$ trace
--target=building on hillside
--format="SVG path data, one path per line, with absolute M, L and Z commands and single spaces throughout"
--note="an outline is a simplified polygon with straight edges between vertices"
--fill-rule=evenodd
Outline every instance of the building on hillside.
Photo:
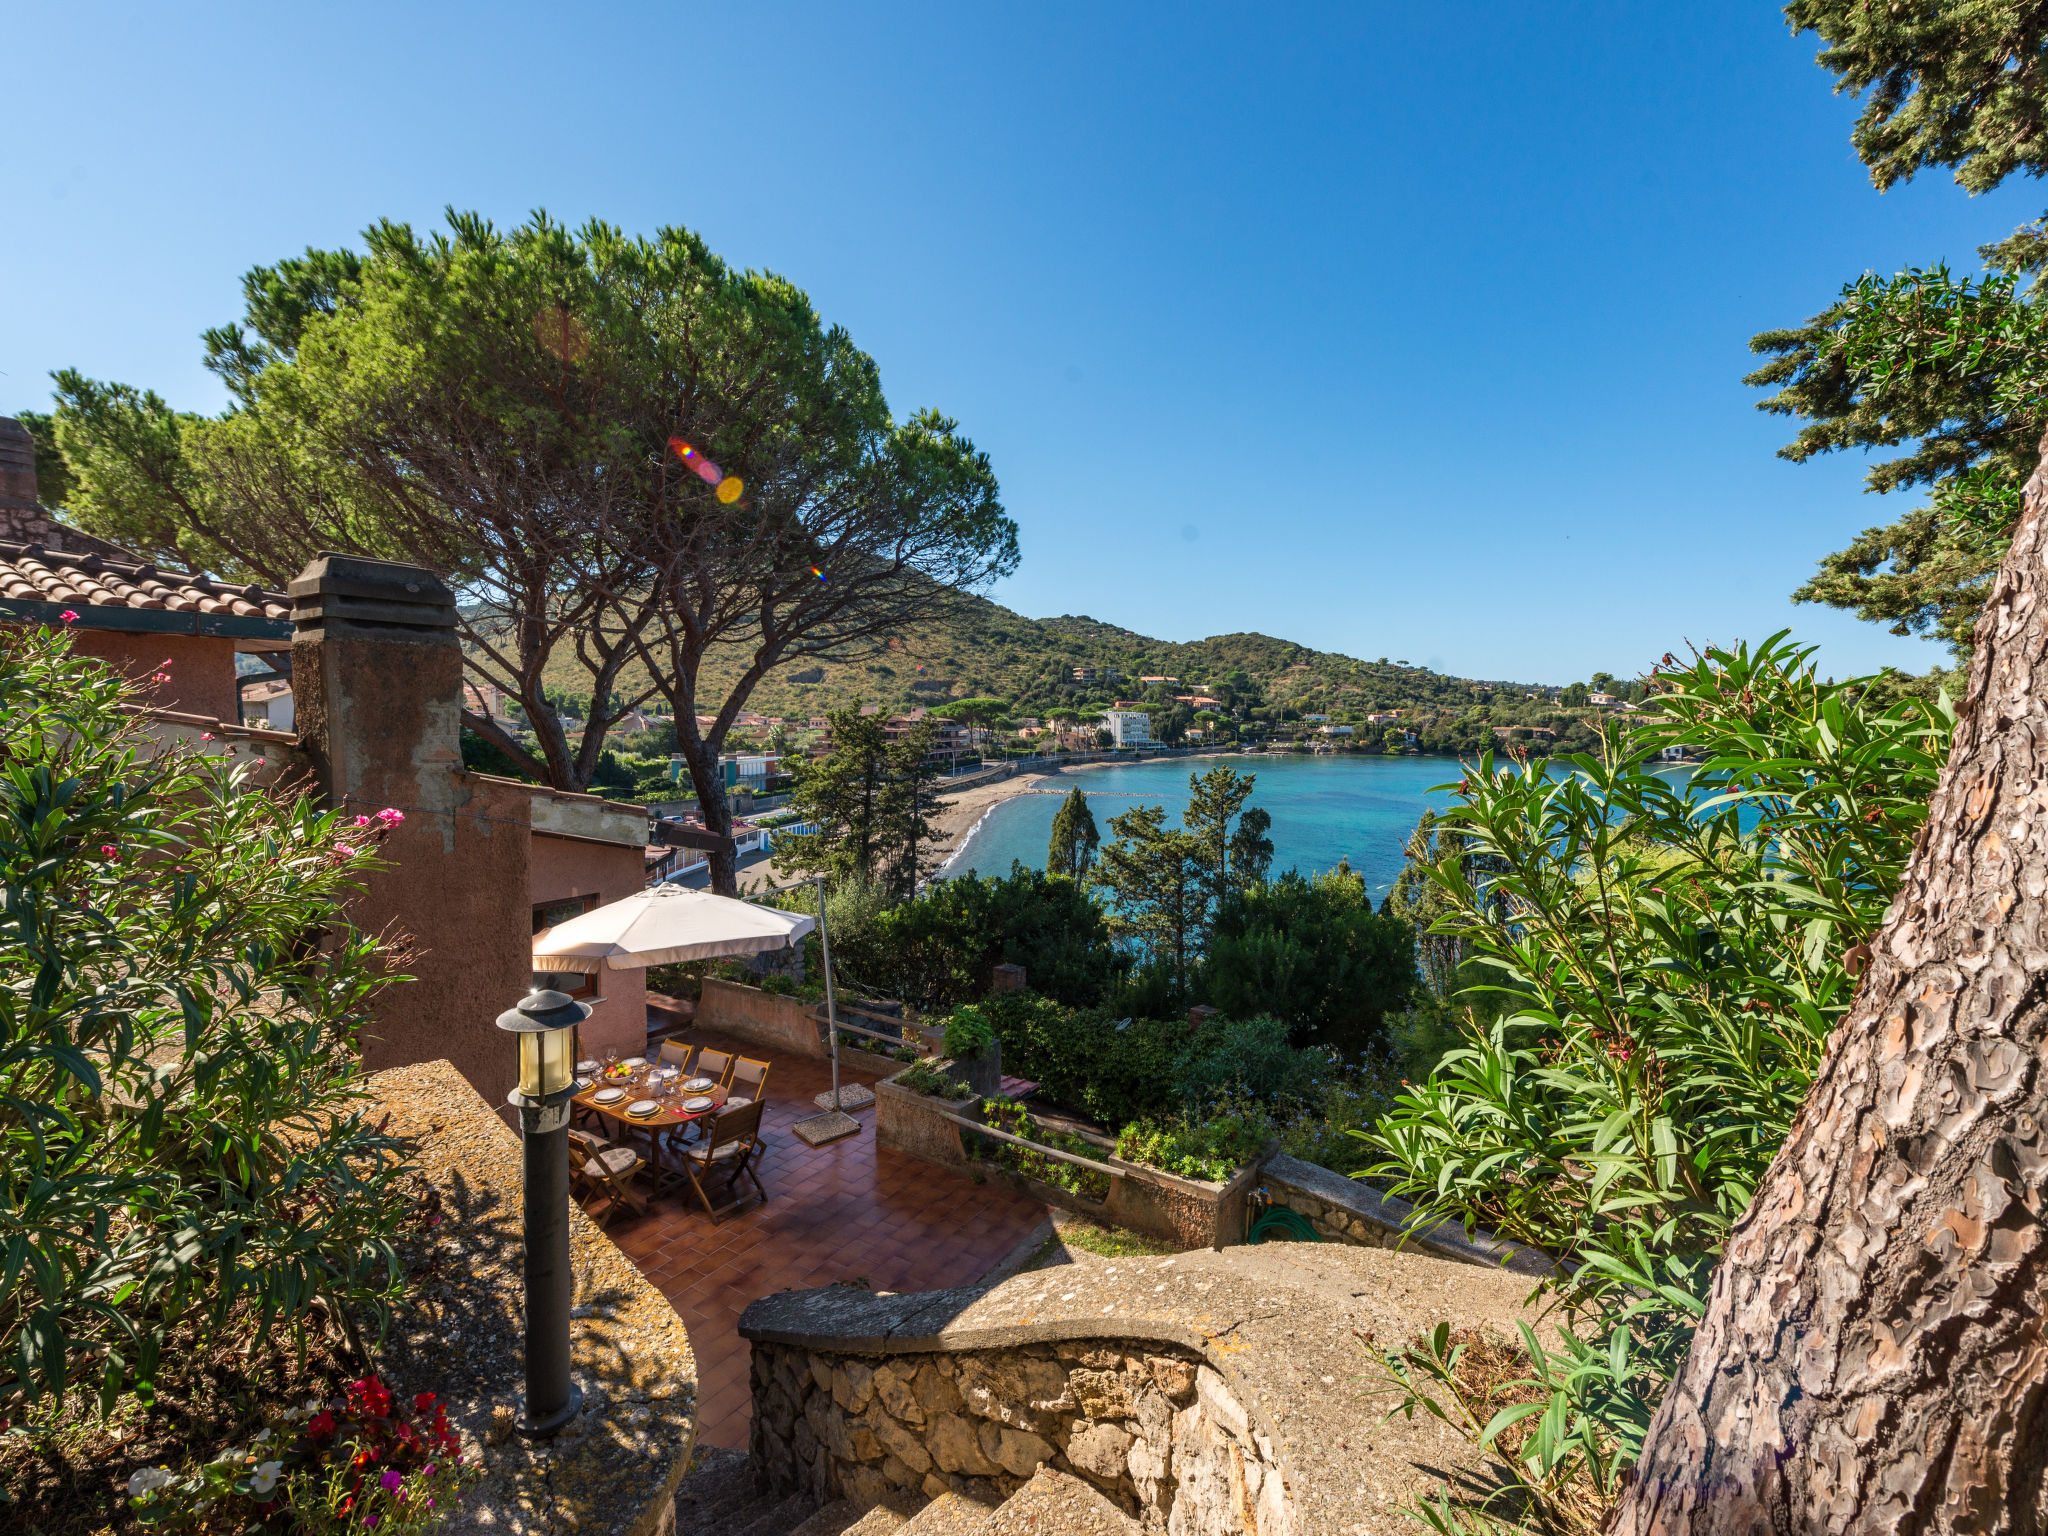
M 1123 674 L 1112 668 L 1094 668 L 1077 666 L 1072 668 L 1071 681 L 1077 684 L 1098 683 L 1105 684 L 1123 681 Z
M 1305 722 L 1319 723 L 1328 721 L 1331 717 L 1324 713 L 1312 713 L 1301 716 Z
M 38 503 L 32 438 L 18 422 L 0 417 L 0 624 L 62 626 L 72 631 L 74 651 L 107 661 L 142 687 L 155 708 L 239 724 L 242 718 L 238 654 L 288 658 L 292 634 L 289 600 L 283 593 L 162 569 L 117 547 L 66 527 Z
M 1103 717 L 1103 727 L 1110 732 L 1116 746 L 1120 748 L 1152 744 L 1150 716 L 1141 710 L 1118 707 L 1106 711 Z
M 1179 678 L 1171 676 L 1141 676 L 1137 681 L 1146 686 L 1178 686 L 1180 682 Z
M 244 684 L 241 689 L 240 716 L 243 724 L 255 728 L 289 733 L 294 729 L 295 711 L 293 695 L 290 683 L 279 678 L 266 681 Z
M 649 823 L 645 809 L 467 771 L 462 767 L 463 655 L 456 636 L 454 594 L 419 567 L 331 555 L 318 558 L 290 588 L 290 618 L 272 619 L 289 651 L 295 714 L 292 731 L 245 727 L 236 714 L 148 706 L 137 713 L 146 736 L 195 751 L 238 754 L 262 783 L 299 782 L 323 804 L 364 817 L 390 806 L 404 814 L 348 911 L 359 930 L 394 934 L 408 946 L 403 968 L 415 979 L 384 989 L 371 1004 L 359 1042 L 368 1071 L 448 1058 L 493 1105 L 502 1104 L 516 1077 L 516 1053 L 494 1019 L 534 984 L 531 937 L 546 928 L 644 887 Z M 593 1005 L 579 1039 L 585 1056 L 645 1049 L 645 973 L 629 970 L 590 976 L 550 972 L 550 981 Z M 232 650 L 219 670 L 233 685 Z
M 1349 724 L 1326 724 L 1319 726 L 1319 734 L 1325 737 L 1348 737 L 1355 734 L 1355 728 Z
M 1602 708 L 1613 707 L 1621 703 L 1620 699 L 1611 693 L 1603 692 L 1588 693 L 1587 700 L 1589 705 Z
M 1397 710 L 1371 713 L 1365 717 L 1367 723 L 1379 726 L 1384 726 L 1396 722 L 1401 718 L 1402 712 Z

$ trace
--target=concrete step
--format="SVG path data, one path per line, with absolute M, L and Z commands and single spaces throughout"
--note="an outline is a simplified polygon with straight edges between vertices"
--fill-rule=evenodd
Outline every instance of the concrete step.
M 675 1502 L 677 1533 L 708 1533 L 738 1509 L 760 1499 L 749 1472 L 747 1452 L 700 1445 L 677 1491 Z
M 897 1536 L 980 1536 L 994 1512 L 988 1505 L 949 1491 L 939 1496 L 898 1529 Z
M 862 1511 L 846 1500 L 834 1500 L 818 1509 L 790 1532 L 788 1536 L 844 1536 L 862 1517 Z
M 750 1523 L 743 1523 L 746 1510 L 735 1514 L 720 1528 L 720 1536 L 789 1536 L 818 1509 L 817 1502 L 808 1495 L 798 1494 L 780 1500 L 764 1499 L 757 1515 Z
M 914 1512 L 906 1501 L 905 1510 L 899 1510 L 886 1505 L 877 1506 L 869 1510 L 843 1532 L 841 1536 L 899 1536 Z
M 1093 1486 L 1078 1478 L 1042 1466 L 1029 1483 L 1015 1493 L 978 1528 L 978 1536 L 1140 1536 L 1141 1527 Z

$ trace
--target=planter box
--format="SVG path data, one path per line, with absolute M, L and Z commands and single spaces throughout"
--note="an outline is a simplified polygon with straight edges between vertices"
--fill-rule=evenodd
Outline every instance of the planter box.
M 1116 1225 L 1160 1236 L 1185 1248 L 1222 1248 L 1243 1242 L 1248 1224 L 1249 1195 L 1269 1150 L 1221 1183 L 1185 1178 L 1106 1154 L 1103 1161 L 1131 1173 L 1113 1181 L 1106 1205 Z
M 705 977 L 695 1013 L 696 1024 L 766 1048 L 822 1060 L 829 1054 L 824 1032 L 813 1011 L 813 1006 L 796 997 L 779 995 L 718 978 Z
M 1000 1094 L 1002 1074 L 1000 1041 L 992 1041 L 987 1051 L 978 1057 L 954 1059 L 951 1075 L 971 1088 L 978 1097 L 992 1097 Z M 940 1031 L 942 1049 L 944 1031 Z
M 941 1166 L 960 1168 L 968 1164 L 960 1127 L 944 1117 L 947 1112 L 971 1118 L 978 1102 L 973 1099 L 954 1101 L 939 1100 L 897 1085 L 893 1076 L 875 1083 L 875 1131 L 878 1144 Z

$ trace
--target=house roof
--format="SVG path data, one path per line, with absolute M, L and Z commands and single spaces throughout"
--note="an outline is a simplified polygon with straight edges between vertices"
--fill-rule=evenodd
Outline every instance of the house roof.
M 52 610 L 69 607 L 79 611 L 79 622 L 90 626 L 290 638 L 290 598 L 254 585 L 229 584 L 204 575 L 165 571 L 152 564 L 112 558 L 95 553 L 63 553 L 43 545 L 0 541 L 0 610 L 11 609 L 14 616 L 48 620 L 58 616 Z

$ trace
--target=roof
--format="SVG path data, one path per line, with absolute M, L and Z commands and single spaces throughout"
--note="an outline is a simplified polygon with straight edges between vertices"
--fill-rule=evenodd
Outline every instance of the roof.
M 133 628 L 173 632 L 266 635 L 288 638 L 291 631 L 289 597 L 257 586 L 225 583 L 204 575 L 164 571 L 153 564 L 112 558 L 95 553 L 63 553 L 43 545 L 0 541 L 0 605 L 19 617 L 53 620 L 60 606 L 80 610 L 78 622 L 94 628 Z M 121 614 L 150 615 L 155 621 L 122 621 Z

